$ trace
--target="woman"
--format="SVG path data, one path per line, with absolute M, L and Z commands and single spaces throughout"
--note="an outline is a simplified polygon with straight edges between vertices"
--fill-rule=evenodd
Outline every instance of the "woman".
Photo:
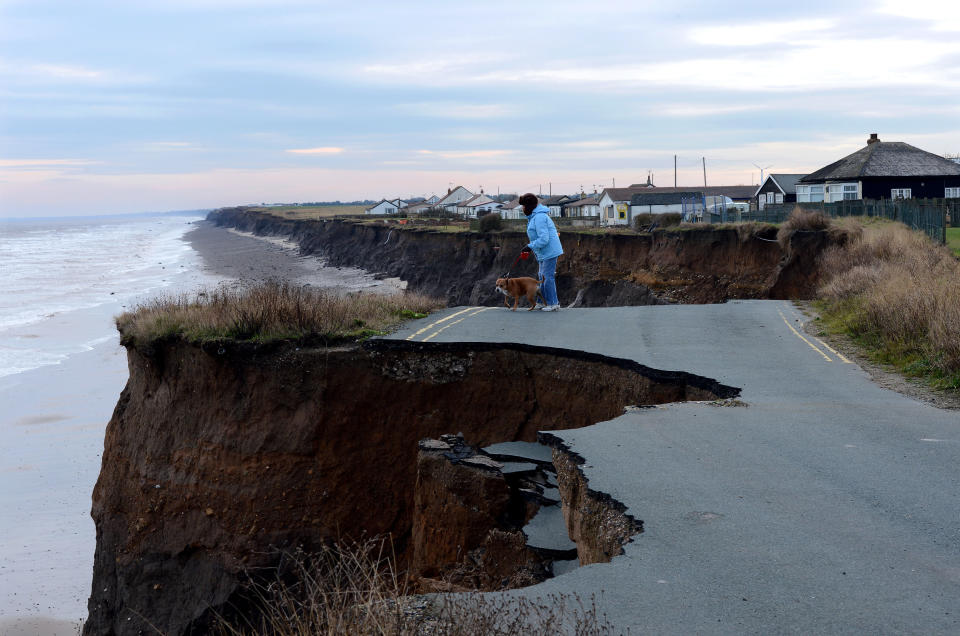
M 541 281 L 541 290 L 546 304 L 541 311 L 555 311 L 560 308 L 556 289 L 555 278 L 557 259 L 563 252 L 556 226 L 548 214 L 548 208 L 539 203 L 537 197 L 530 192 L 521 196 L 518 200 L 528 218 L 527 234 L 530 242 L 522 251 L 527 252 L 533 251 L 539 264 L 539 277 Z

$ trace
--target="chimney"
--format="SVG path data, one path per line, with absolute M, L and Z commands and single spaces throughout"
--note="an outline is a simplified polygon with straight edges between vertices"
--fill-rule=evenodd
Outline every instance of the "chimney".
M 878 134 L 873 132 L 867 142 L 868 145 L 879 142 Z

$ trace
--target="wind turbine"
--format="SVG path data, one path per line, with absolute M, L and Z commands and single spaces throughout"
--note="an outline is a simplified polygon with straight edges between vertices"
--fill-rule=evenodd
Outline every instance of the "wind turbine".
M 768 169 L 774 166 L 770 165 L 769 165 L 765 167 L 762 167 L 755 163 L 752 164 L 760 170 L 760 185 L 762 186 L 764 182 L 764 170 Z

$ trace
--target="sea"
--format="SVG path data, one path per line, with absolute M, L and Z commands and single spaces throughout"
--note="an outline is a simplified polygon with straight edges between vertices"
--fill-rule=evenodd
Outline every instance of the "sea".
M 86 601 L 90 591 L 95 535 L 90 513 L 91 495 L 100 467 L 105 427 L 127 378 L 126 360 L 114 323 L 114 316 L 156 296 L 186 294 L 219 286 L 225 279 L 204 272 L 200 256 L 183 238 L 205 212 L 174 214 L 0 221 L 0 634 L 74 633 L 86 615 Z

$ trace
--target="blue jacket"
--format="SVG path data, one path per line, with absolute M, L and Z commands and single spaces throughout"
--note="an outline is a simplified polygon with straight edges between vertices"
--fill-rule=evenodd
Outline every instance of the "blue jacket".
M 548 208 L 539 203 L 528 218 L 527 233 L 530 240 L 529 246 L 533 251 L 538 261 L 542 261 L 560 256 L 563 252 L 556 226 L 548 214 Z

